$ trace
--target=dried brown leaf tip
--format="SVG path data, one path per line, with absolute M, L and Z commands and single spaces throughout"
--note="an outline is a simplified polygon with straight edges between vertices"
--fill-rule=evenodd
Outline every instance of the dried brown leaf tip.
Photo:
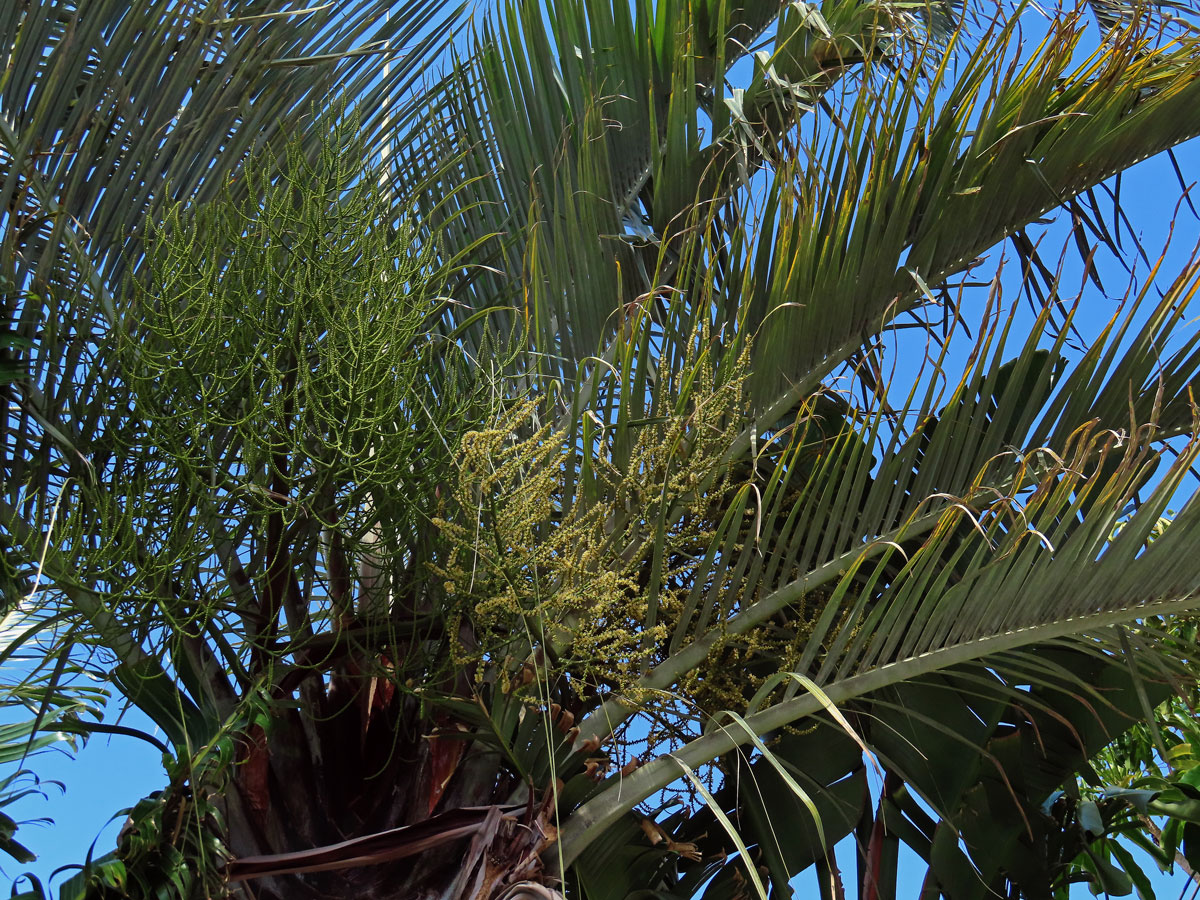
M 642 818 L 640 822 L 640 827 L 650 842 L 652 846 L 656 846 L 661 843 L 671 841 L 670 837 L 659 824 L 648 818 Z
M 600 737 L 594 735 L 579 743 L 576 748 L 576 752 L 589 755 L 596 753 L 602 745 L 603 741 Z
M 678 842 L 668 839 L 666 846 L 668 850 L 676 853 L 682 857 L 689 860 L 698 862 L 702 860 L 702 856 L 696 844 L 691 842 Z
M 648 818 L 642 818 L 640 824 L 642 830 L 652 845 L 665 844 L 666 849 L 692 861 L 702 861 L 702 856 L 696 844 L 691 842 L 677 842 L 657 823 Z

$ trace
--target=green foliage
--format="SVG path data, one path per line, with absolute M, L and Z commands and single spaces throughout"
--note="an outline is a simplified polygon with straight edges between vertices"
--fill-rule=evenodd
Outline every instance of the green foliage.
M 1194 854 L 1197 798 L 1180 748 L 1176 774 L 1105 793 L 1088 761 L 1196 676 L 1191 644 L 1168 633 L 1200 604 L 1199 425 L 1192 388 L 1200 374 L 1200 336 L 1187 316 L 1200 282 L 1196 259 L 1133 290 L 1075 347 L 1091 292 L 1072 300 L 1023 230 L 1062 205 L 1087 267 L 1101 245 L 1119 257 L 1123 210 L 1102 210 L 1092 191 L 1111 175 L 1200 131 L 1200 40 L 1177 17 L 1135 20 L 1088 48 L 1085 19 L 1060 10 L 1039 46 L 1022 46 L 1024 6 L 970 28 L 951 3 L 920 10 L 902 3 L 514 2 L 484 15 L 440 80 L 422 78 L 423 28 L 440 4 L 411 0 L 389 20 L 365 3 L 300 10 L 266 1 L 199 20 L 168 5 L 110 23 L 88 5 L 57 18 L 25 3 L 6 18 L 0 123 L 1 246 L 30 373 L 8 384 L 0 539 L 29 627 L 12 640 L 42 659 L 30 696 L 41 719 L 87 675 L 124 695 L 160 728 L 171 786 L 134 807 L 115 853 L 90 863 L 66 887 L 81 896 L 437 897 L 496 900 L 566 891 L 579 898 L 788 896 L 797 873 L 811 869 L 824 898 L 839 895 L 838 840 L 855 836 L 859 895 L 892 900 L 902 842 L 928 863 L 927 897 L 1047 896 L 1079 880 L 1114 894 L 1146 886 L 1121 841 L 1149 833 L 1142 816 L 1174 816 L 1159 849 Z M 1033 312 L 972 272 L 1005 235 L 1016 235 Z M 141 71 L 166 71 L 162 102 L 79 121 L 80 99 L 127 98 Z M 1168 757 L 1161 727 L 1128 737 L 1131 758 Z M 323 76 L 346 90 L 313 112 Z M 917 373 L 889 364 L 916 347 Z M 79 732 L 120 728 L 75 717 Z
M 1195 679 L 1178 683 L 1174 692 L 1151 709 L 1149 714 L 1102 749 L 1091 760 L 1078 785 L 1068 785 L 1067 806 L 1075 811 L 1083 829 L 1083 811 L 1089 810 L 1093 821 L 1087 826 L 1097 843 L 1074 863 L 1087 874 L 1094 891 L 1104 888 L 1105 865 L 1094 857 L 1099 857 L 1126 874 L 1143 894 L 1146 876 L 1128 849 L 1132 845 L 1146 852 L 1163 872 L 1183 871 L 1195 881 L 1200 870 L 1200 768 L 1196 759 L 1200 749 L 1200 728 L 1196 714 L 1198 697 Z M 1197 621 L 1189 616 L 1151 621 L 1156 639 L 1179 647 L 1185 653 L 1196 645 Z M 1154 541 L 1170 527 L 1171 516 L 1162 517 L 1146 540 Z M 1132 643 L 1128 652 L 1146 652 L 1140 643 Z
M 724 371 L 712 363 L 712 336 L 701 330 L 677 372 L 659 371 L 659 383 L 677 386 L 656 398 L 660 408 L 626 432 L 603 426 L 602 410 L 588 410 L 565 429 L 543 424 L 553 412 L 535 400 L 515 404 L 485 430 L 464 434 L 451 510 L 436 523 L 448 540 L 446 561 L 435 568 L 460 615 L 469 623 L 477 645 L 470 654 L 459 647 L 461 664 L 508 657 L 517 668 L 497 673 L 481 667 L 478 679 L 499 677 L 506 687 L 541 647 L 554 662 L 539 666 L 538 676 L 553 682 L 568 674 L 580 694 L 604 688 L 636 694 L 636 679 L 667 656 L 669 640 L 687 609 L 686 596 L 715 529 L 713 497 L 746 488 L 731 482 L 722 453 L 743 419 L 746 356 Z M 628 345 L 636 347 L 650 324 L 645 318 L 629 325 Z
M 22 377 L 25 370 L 21 363 L 14 358 L 19 352 L 31 349 L 34 345 L 32 339 L 7 326 L 0 336 L 0 386 Z M 12 279 L 0 272 L 0 300 L 6 308 L 12 305 L 8 299 L 15 288 Z
M 104 351 L 118 377 L 107 398 L 120 412 L 120 423 L 92 445 L 108 477 L 69 485 L 62 541 L 76 551 L 70 564 L 87 580 L 104 584 L 116 619 L 144 641 L 172 641 L 219 626 L 234 643 L 272 640 L 271 622 L 233 623 L 226 614 L 237 599 L 216 567 L 244 559 L 245 580 L 235 589 L 271 597 L 278 613 L 287 590 L 278 583 L 285 560 L 323 558 L 321 607 L 306 611 L 317 629 L 346 614 L 346 584 L 368 551 L 382 599 L 403 568 L 422 579 L 424 561 L 404 558 L 422 539 L 438 486 L 447 480 L 458 438 L 488 394 L 473 392 L 454 357 L 453 338 L 434 331 L 445 309 L 448 264 L 436 261 L 433 243 L 421 244 L 409 209 L 395 203 L 362 161 L 352 122 L 333 126 L 314 162 L 294 143 L 281 148 L 282 164 L 265 152 L 243 170 L 250 196 L 233 190 L 207 204 L 179 204 L 149 230 L 145 275 L 129 286 Z M 177 603 L 180 585 L 192 586 L 192 602 Z M 373 601 L 365 597 L 357 612 L 369 618 Z
M 452 422 L 458 411 L 450 397 L 444 412 L 434 413 L 439 399 L 429 377 L 439 350 L 428 332 L 444 307 L 445 269 L 434 264 L 434 246 L 418 247 L 411 211 L 394 206 L 361 165 L 362 150 L 348 141 L 355 125 L 336 127 L 313 164 L 295 144 L 286 145 L 280 174 L 269 156 L 243 170 L 250 200 L 231 193 L 205 205 L 178 204 L 158 223 L 150 223 L 146 271 L 117 312 L 115 364 L 136 404 L 128 413 L 141 427 L 133 448 L 164 454 L 178 467 L 186 502 L 194 505 L 213 493 L 213 477 L 238 479 L 265 492 L 274 479 L 285 478 L 307 498 L 306 512 L 327 525 L 341 523 L 339 511 L 361 506 L 368 493 L 394 483 L 399 472 L 414 484 L 422 480 L 416 461 L 441 418 Z M 253 505 L 284 512 L 289 523 L 299 514 L 295 506 L 268 494 Z M 224 455 L 208 446 L 218 433 L 230 444 Z
M 62 783 L 40 779 L 37 773 L 37 758 L 50 750 L 74 754 L 103 719 L 103 707 L 110 694 L 104 688 L 91 684 L 62 685 L 63 681 L 82 674 L 81 667 L 69 660 L 69 652 L 54 640 L 53 621 L 48 622 L 29 612 L 34 597 L 26 593 L 31 585 L 22 582 L 22 592 L 4 596 L 13 598 L 0 622 L 0 713 L 5 721 L 0 726 L 0 764 L 5 770 L 0 782 L 0 850 L 23 865 L 34 861 L 36 856 L 14 836 L 23 824 L 3 810 L 35 796 L 45 797 L 50 790 L 64 790 Z

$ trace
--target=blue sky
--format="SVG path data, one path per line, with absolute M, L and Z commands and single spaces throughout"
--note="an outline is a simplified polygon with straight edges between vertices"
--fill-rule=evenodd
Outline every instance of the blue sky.
M 166 783 L 159 752 L 149 744 L 131 738 L 96 735 L 74 760 L 62 752 L 46 752 L 29 762 L 43 780 L 46 797 L 31 796 L 8 810 L 16 818 L 25 822 L 16 837 L 40 856 L 36 864 L 24 867 L 6 859 L 2 871 L 11 879 L 27 869 L 45 882 L 58 867 L 83 861 L 94 843 L 96 856 L 111 850 L 123 817 L 118 812 Z M 1179 184 L 1170 163 L 1163 157 L 1146 161 L 1124 175 L 1122 200 L 1142 242 L 1152 256 L 1164 244 L 1179 198 Z M 1168 258 L 1178 266 L 1189 254 L 1200 233 L 1200 222 L 1185 208 L 1179 214 L 1174 243 Z M 1193 142 L 1176 151 L 1179 164 L 1186 182 L 1200 181 L 1200 142 Z M 1109 294 L 1116 298 L 1121 294 L 1129 275 L 1109 260 L 1099 270 Z M 1155 876 L 1155 885 L 1161 900 L 1174 900 L 1186 886 L 1182 877 Z M 1081 326 L 1085 332 L 1108 318 L 1104 312 L 1113 308 L 1104 302 L 1087 303 Z M 924 868 L 913 858 L 902 881 L 901 895 L 916 895 Z M 128 714 L 124 724 L 154 730 L 135 710 Z M 1048 246 L 1057 249 L 1062 230 L 1047 238 Z M 53 819 L 53 826 L 31 821 L 44 818 Z M 852 856 L 846 851 L 843 865 L 849 865 Z M 60 791 L 51 781 L 60 781 L 66 789 Z M 1155 873 L 1153 864 L 1147 863 L 1146 872 Z M 1166 266 L 1168 276 L 1173 273 L 1170 263 Z M 1079 887 L 1081 896 L 1086 896 L 1086 888 Z M 1009 251 L 1010 267 L 1016 263 Z
M 117 813 L 166 783 L 158 751 L 148 743 L 127 737 L 96 735 L 75 759 L 60 751 L 46 752 L 31 762 L 45 783 L 45 798 L 31 796 L 10 810 L 18 820 L 53 819 L 54 825 L 31 823 L 21 826 L 18 838 L 39 855 L 37 863 L 26 868 L 46 882 L 56 868 L 84 860 L 94 843 L 96 856 L 111 850 L 123 818 Z M 1175 174 L 1165 157 L 1144 162 L 1124 175 L 1123 200 L 1150 257 L 1165 241 L 1180 193 Z M 1180 266 L 1200 236 L 1200 223 L 1186 209 L 1180 214 L 1169 259 Z M 1153 864 L 1146 861 L 1146 872 L 1153 875 L 1160 900 L 1174 900 L 1186 886 L 1186 878 L 1159 875 Z M 1200 179 L 1200 140 L 1178 149 L 1177 157 L 1186 180 Z M 1108 263 L 1100 273 L 1110 294 L 1118 296 L 1129 276 L 1117 266 Z M 1098 294 L 1086 304 L 1087 314 L 1080 324 L 1085 332 L 1101 323 L 1103 310 L 1111 308 Z M 925 870 L 913 855 L 903 869 L 902 892 L 907 888 L 915 895 Z M 135 709 L 127 714 L 122 723 L 152 731 L 153 727 Z M 3 871 L 10 879 L 24 869 L 8 860 Z M 852 862 L 852 850 L 848 847 L 839 854 L 847 866 Z M 60 790 L 50 781 L 61 781 L 66 790 Z M 1049 236 L 1046 245 L 1054 248 L 1054 236 Z M 1087 896 L 1086 888 L 1079 886 L 1080 897 Z

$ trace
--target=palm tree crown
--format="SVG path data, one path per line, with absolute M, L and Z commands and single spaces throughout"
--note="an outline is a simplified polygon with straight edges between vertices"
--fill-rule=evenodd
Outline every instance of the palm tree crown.
M 1096 253 L 1125 258 L 1126 217 L 1113 176 L 1200 133 L 1200 38 L 1179 5 L 1056 11 L 1029 37 L 1032 8 L 875 0 L 507 3 L 473 17 L 427 0 L 302 8 L 271 0 L 204 4 L 0 0 L 0 270 L 5 300 L 2 540 L 7 657 L 33 655 L 5 688 L 33 716 L 7 737 L 20 754 L 61 736 L 136 730 L 102 720 L 92 678 L 154 721 L 170 785 L 132 808 L 115 850 L 63 885 L 64 896 L 580 898 L 789 896 L 797 873 L 813 871 L 823 898 L 845 891 L 835 843 L 853 835 L 859 896 L 894 897 L 900 844 L 927 862 L 930 897 L 1063 896 L 1075 880 L 1115 895 L 1149 887 L 1126 844 L 1200 862 L 1200 793 L 1181 754 L 1152 780 L 1106 784 L 1089 761 L 1139 721 L 1163 760 L 1187 740 L 1158 730 L 1174 688 L 1196 684 L 1191 614 L 1200 604 L 1200 508 L 1194 500 L 1200 336 L 1188 316 L 1200 266 L 1153 270 L 1103 313 Z M 1089 282 L 1075 295 L 1029 229 L 1062 210 Z M 1025 313 L 996 247 L 1014 246 Z M 26 860 L 8 828 L 0 848 Z

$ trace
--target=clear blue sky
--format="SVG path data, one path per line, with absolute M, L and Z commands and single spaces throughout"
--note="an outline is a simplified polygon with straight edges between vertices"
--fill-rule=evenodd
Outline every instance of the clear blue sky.
M 26 868 L 46 882 L 55 868 L 82 861 L 95 841 L 97 856 L 111 850 L 123 817 L 118 812 L 166 783 L 158 751 L 148 744 L 131 738 L 96 735 L 75 760 L 59 752 L 46 753 L 31 761 L 45 783 L 56 779 L 65 785 L 65 793 L 47 783 L 47 798 L 29 797 L 8 810 L 18 820 L 54 819 L 54 825 L 22 824 L 17 838 L 40 856 L 36 864 Z M 1180 193 L 1176 176 L 1164 157 L 1147 161 L 1125 174 L 1122 200 L 1150 255 L 1163 244 Z M 1187 256 L 1200 233 L 1200 224 L 1185 208 L 1179 218 L 1171 259 L 1180 261 Z M 1176 151 L 1186 181 L 1200 180 L 1200 143 L 1193 142 Z M 1174 900 L 1185 887 L 1184 879 L 1155 875 L 1155 885 L 1160 900 Z M 1121 293 L 1128 276 L 1118 267 L 1106 264 L 1100 273 L 1110 294 L 1116 297 Z M 901 895 L 915 895 L 925 870 L 914 858 L 901 883 Z M 136 711 L 129 713 L 125 724 L 153 731 L 152 727 Z M 1099 302 L 1086 304 L 1095 325 L 1109 305 Z M 25 869 L 7 858 L 2 867 L 9 880 Z M 846 867 L 852 862 L 850 851 L 842 853 Z M 1152 863 L 1147 862 L 1146 872 L 1157 873 Z M 1086 888 L 1080 887 L 1081 896 L 1086 896 Z

